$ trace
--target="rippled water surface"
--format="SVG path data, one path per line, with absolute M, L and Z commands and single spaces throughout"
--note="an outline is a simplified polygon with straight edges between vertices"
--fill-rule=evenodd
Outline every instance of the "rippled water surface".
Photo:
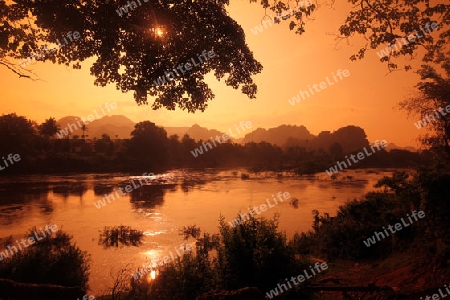
M 382 176 L 392 174 L 387 170 L 351 170 L 340 174 L 337 180 L 332 180 L 324 173 L 309 177 L 301 177 L 268 173 L 250 174 L 250 180 L 242 180 L 240 174 L 245 170 L 221 170 L 209 169 L 204 171 L 176 170 L 150 177 L 139 174 L 91 174 L 59 176 L 27 176 L 0 178 L 0 238 L 11 235 L 15 238 L 19 238 L 31 227 L 43 227 L 47 224 L 56 224 L 65 231 L 74 236 L 74 240 L 81 249 L 87 251 L 92 255 L 90 285 L 93 293 L 99 294 L 105 291 L 112 281 L 110 271 L 117 270 L 130 262 L 137 266 L 142 264 L 147 260 L 164 256 L 171 252 L 175 254 L 185 242 L 179 234 L 179 229 L 185 226 L 194 224 L 211 233 L 218 233 L 218 218 L 222 214 L 227 222 L 232 220 L 239 211 L 246 213 L 249 206 L 259 206 L 268 200 L 273 204 L 272 195 L 276 196 L 278 192 L 289 192 L 291 198 L 261 213 L 260 216 L 271 217 L 276 213 L 280 213 L 280 227 L 290 237 L 297 231 L 306 231 L 311 229 L 313 208 L 334 215 L 338 206 L 350 200 L 362 197 L 366 192 L 374 190 L 373 186 Z M 139 247 L 132 246 L 106 249 L 98 243 L 99 232 L 106 226 L 118 226 L 124 225 L 145 231 L 145 242 Z M 107 194 L 111 202 L 98 208 L 93 203 L 102 199 Z M 295 205 L 289 201 L 294 198 L 299 199 Z

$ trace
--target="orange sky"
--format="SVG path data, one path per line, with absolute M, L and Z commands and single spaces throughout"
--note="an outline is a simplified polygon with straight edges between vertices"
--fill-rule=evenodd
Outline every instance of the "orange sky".
M 4 88 L 1 99 L 0 114 L 16 112 L 40 123 L 49 117 L 60 118 L 67 115 L 87 116 L 107 102 L 116 102 L 119 106 L 112 114 L 123 114 L 135 122 L 147 120 L 166 126 L 190 126 L 196 123 L 202 126 L 225 131 L 242 121 L 251 121 L 254 127 L 271 128 L 282 124 L 305 125 L 314 135 L 324 130 L 334 130 L 347 125 L 356 125 L 364 128 L 370 141 L 383 140 L 402 146 L 419 146 L 416 140 L 419 134 L 425 134 L 425 129 L 418 130 L 414 125 L 416 118 L 407 118 L 406 112 L 398 110 L 395 105 L 415 93 L 413 86 L 420 78 L 415 73 L 400 71 L 387 75 L 386 65 L 380 63 L 375 51 L 368 51 L 364 60 L 350 63 L 348 57 L 357 51 L 364 42 L 361 38 L 353 38 L 348 45 L 344 40 L 337 48 L 332 33 L 336 33 L 346 14 L 345 4 L 335 4 L 336 11 L 322 5 L 314 16 L 315 20 L 308 22 L 305 35 L 299 36 L 288 30 L 287 23 L 275 25 L 255 35 L 250 29 L 258 25 L 265 13 L 259 4 L 249 4 L 247 0 L 237 0 L 229 8 L 230 15 L 235 18 L 245 31 L 248 45 L 256 57 L 264 66 L 262 73 L 254 77 L 259 89 L 256 100 L 251 100 L 238 91 L 226 86 L 209 75 L 208 82 L 216 96 L 204 113 L 199 112 L 192 114 L 182 111 L 152 110 L 146 106 L 137 106 L 131 93 L 123 94 L 112 85 L 102 88 L 93 85 L 94 77 L 89 75 L 89 67 L 93 60 L 83 64 L 81 70 L 74 70 L 49 62 L 30 65 L 43 81 L 33 81 L 18 77 L 0 65 L 0 74 Z M 287 102 L 301 90 L 308 91 L 308 85 L 319 84 L 339 69 L 348 69 L 351 75 L 293 106 Z M 417 66 L 421 63 L 417 58 L 412 64 Z

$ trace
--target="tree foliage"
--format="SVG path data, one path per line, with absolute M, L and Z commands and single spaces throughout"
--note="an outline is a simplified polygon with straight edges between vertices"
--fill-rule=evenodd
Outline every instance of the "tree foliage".
M 129 145 L 128 152 L 131 156 L 144 160 L 148 159 L 160 162 L 164 161 L 167 155 L 167 134 L 164 128 L 156 126 L 155 124 L 149 121 L 143 121 L 145 122 L 140 122 L 135 125 L 135 129 L 131 133 L 132 137 L 129 141 Z
M 416 86 L 419 92 L 418 96 L 412 97 L 400 102 L 399 106 L 410 114 L 416 116 L 422 120 L 425 120 L 427 133 L 420 138 L 423 144 L 434 148 L 439 153 L 445 153 L 450 157 L 450 115 L 447 110 L 448 106 L 450 109 L 450 51 L 448 51 L 446 56 L 441 54 L 436 61 L 441 67 L 434 65 L 427 64 L 422 66 L 418 73 L 421 77 L 421 81 Z
M 60 130 L 60 126 L 57 123 L 55 118 L 47 118 L 44 123 L 41 124 L 38 128 L 40 135 L 44 137 L 46 139 L 48 139 L 52 137 Z
M 81 63 L 90 58 L 96 59 L 90 70 L 95 79 L 95 85 L 115 84 L 117 89 L 123 92 L 133 92 L 137 104 L 148 104 L 148 97 L 156 97 L 151 107 L 155 109 L 164 107 L 171 110 L 177 107 L 193 112 L 206 109 L 208 101 L 214 98 L 213 92 L 205 82 L 205 75 L 212 72 L 218 80 L 225 79 L 226 84 L 253 98 L 258 90 L 251 77 L 263 70 L 261 64 L 254 59 L 253 54 L 246 44 L 244 31 L 227 13 L 228 0 L 205 1 L 181 0 L 163 0 L 139 1 L 140 5 L 128 6 L 128 12 L 120 14 L 120 8 L 127 7 L 128 2 L 123 0 L 97 1 L 75 0 L 69 1 L 47 0 L 21 0 L 14 2 L 0 1 L 0 63 L 22 76 L 36 78 L 31 70 L 12 63 L 9 59 L 26 59 L 33 55 L 40 60 L 81 68 Z M 390 70 L 399 67 L 391 59 L 400 56 L 416 54 L 420 45 L 427 50 L 424 59 L 432 62 L 441 49 L 448 43 L 449 31 L 443 29 L 449 24 L 450 5 L 428 0 L 386 0 L 382 1 L 368 0 L 348 0 L 353 6 L 344 23 L 340 26 L 338 40 L 362 34 L 368 42 L 351 59 L 363 59 L 367 50 L 395 44 L 397 40 L 405 37 L 429 22 L 436 21 L 440 26 L 439 38 L 429 35 L 402 46 L 398 51 L 392 51 L 380 60 L 387 63 Z M 301 34 L 305 32 L 307 19 L 311 17 L 320 5 L 316 1 L 310 5 L 302 5 L 297 1 L 277 1 L 261 0 L 260 5 L 284 17 L 276 19 L 278 23 L 288 22 L 289 29 Z M 204 51 L 213 51 L 216 56 L 185 72 L 161 85 L 154 84 L 169 71 L 198 57 Z M 79 32 L 80 38 L 66 43 L 62 42 L 69 32 Z M 58 40 L 64 47 L 55 46 Z
M 33 152 L 33 148 L 29 146 L 37 139 L 36 131 L 37 133 L 36 126 L 37 127 L 36 123 L 22 116 L 18 116 L 14 113 L 12 114 L 2 115 L 0 118 L 0 152 L 2 155 L 10 153 L 20 153 L 18 154 Z
M 380 58 L 380 61 L 387 63 L 390 70 L 398 68 L 398 65 L 391 60 L 400 56 L 407 56 L 414 57 L 421 45 L 426 51 L 423 60 L 431 62 L 436 59 L 438 55 L 449 41 L 450 5 L 429 0 L 385 0 L 381 1 L 369 0 L 349 0 L 353 5 L 353 9 L 346 18 L 345 22 L 339 29 L 342 38 L 346 38 L 358 35 L 363 35 L 367 42 L 358 52 L 350 57 L 351 60 L 362 59 L 368 49 L 376 49 L 380 46 L 389 47 L 390 54 Z M 430 30 L 424 29 L 428 34 L 423 34 L 421 30 L 435 21 L 438 25 L 438 37 L 433 37 L 433 34 L 429 34 Z M 401 43 L 400 49 L 392 50 L 393 46 Z M 407 70 L 411 68 L 407 65 L 403 67 Z M 417 31 L 419 35 L 411 36 Z
M 381 57 L 380 61 L 388 65 L 389 70 L 393 70 L 399 67 L 393 59 L 402 56 L 415 57 L 421 46 L 426 50 L 423 60 L 429 62 L 437 60 L 439 55 L 449 42 L 450 32 L 450 6 L 446 1 L 424 0 L 417 0 L 413 1 L 407 0 L 347 0 L 351 4 L 351 8 L 343 24 L 337 27 L 339 34 L 335 36 L 337 42 L 361 35 L 368 42 L 349 58 L 353 61 L 364 58 L 367 51 L 377 49 L 381 47 L 388 47 L 389 55 Z M 261 0 L 262 6 L 282 16 L 281 20 L 277 17 L 276 22 L 280 23 L 287 22 L 290 30 L 295 30 L 295 34 L 303 34 L 306 30 L 307 21 L 321 5 L 316 1 L 308 5 L 304 5 L 304 1 L 277 1 Z M 437 36 L 427 34 L 421 38 L 417 38 L 413 41 L 407 40 L 404 44 L 400 40 L 412 35 L 416 30 L 420 34 L 428 22 L 430 24 L 435 21 L 439 26 Z M 335 0 L 322 3 L 334 8 Z M 397 44 L 402 46 L 393 50 L 393 46 Z M 411 66 L 407 65 L 403 69 L 409 70 Z M 257 2 L 257 0 L 250 0 L 250 2 Z
M 96 58 L 90 70 L 98 87 L 113 83 L 122 92 L 132 91 L 137 104 L 147 104 L 148 96 L 156 97 L 153 109 L 164 107 L 173 110 L 177 106 L 192 112 L 206 109 L 206 103 L 215 96 L 203 79 L 211 71 L 218 80 L 225 78 L 225 83 L 235 89 L 241 87 L 242 92 L 251 98 L 255 97 L 257 89 L 252 79 L 252 75 L 259 73 L 263 68 L 255 59 L 246 44 L 243 29 L 226 13 L 225 6 L 228 1 L 155 0 L 146 2 L 141 1 L 141 5 L 120 16 L 117 10 L 127 5 L 127 0 L 95 1 L 22 0 L 11 4 L 0 3 L 0 39 L 1 57 L 24 59 L 37 52 L 47 49 L 39 60 L 48 60 L 80 69 L 80 63 L 90 58 Z M 198 56 L 205 50 L 215 52 L 214 57 L 187 71 L 165 84 L 156 85 L 155 81 L 181 64 L 185 65 L 193 59 L 199 64 Z M 78 31 L 81 38 L 69 42 L 67 33 Z M 64 46 L 54 51 L 47 51 L 58 41 Z M 65 45 L 64 38 L 70 43 Z

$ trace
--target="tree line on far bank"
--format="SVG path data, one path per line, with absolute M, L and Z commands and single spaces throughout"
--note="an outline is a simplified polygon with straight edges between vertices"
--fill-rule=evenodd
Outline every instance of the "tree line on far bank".
M 156 173 L 170 168 L 247 167 L 251 173 L 265 170 L 278 171 L 293 171 L 300 175 L 322 172 L 334 165 L 339 160 L 344 160 L 345 155 L 359 151 L 369 143 L 363 129 L 355 126 L 349 126 L 339 129 L 336 133 L 319 135 L 316 140 L 304 141 L 289 139 L 283 147 L 264 142 L 250 142 L 243 145 L 231 142 L 217 143 L 214 148 L 205 147 L 206 142 L 213 143 L 209 140 L 195 140 L 187 135 L 180 137 L 176 135 L 167 136 L 167 132 L 150 121 L 146 121 L 136 124 L 130 139 L 113 139 L 105 133 L 100 139 L 87 140 L 84 136 L 69 136 L 61 139 L 56 137 L 59 128 L 54 118 L 49 118 L 42 125 L 17 114 L 0 115 L 0 155 L 6 158 L 8 154 L 20 154 L 21 161 L 2 171 L 1 174 L 24 173 L 85 172 L 134 172 L 151 170 Z M 418 153 L 405 150 L 383 150 L 353 166 L 358 168 L 371 167 L 412 167 L 429 163 L 431 158 L 429 151 Z M 203 148 L 203 155 L 193 156 L 195 148 Z M 351 133 L 351 140 L 340 138 L 346 132 Z

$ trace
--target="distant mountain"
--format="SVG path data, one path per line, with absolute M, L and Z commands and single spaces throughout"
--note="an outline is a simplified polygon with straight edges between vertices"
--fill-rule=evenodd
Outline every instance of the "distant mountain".
M 263 141 L 281 146 L 283 146 L 288 140 L 290 138 L 301 140 L 310 140 L 316 137 L 308 131 L 305 126 L 287 125 L 282 125 L 275 128 L 266 129 L 262 128 L 258 128 L 250 133 L 245 135 L 244 139 L 242 141 L 243 144 L 247 143 L 252 142 L 258 143 Z
M 283 147 L 297 146 L 312 149 L 329 151 L 331 146 L 337 154 L 340 151 L 347 153 L 354 151 L 358 151 L 369 144 L 364 129 L 357 126 L 350 125 L 339 129 L 333 132 L 327 131 L 322 131 L 316 136 L 310 133 L 305 126 L 287 125 L 281 125 L 277 127 L 266 129 L 262 128 L 258 128 L 252 132 L 246 134 L 244 138 L 236 139 L 232 139 L 233 142 L 243 144 L 251 142 L 259 143 L 263 141 Z M 102 134 L 107 134 L 113 139 L 127 139 L 131 137 L 131 133 L 134 129 L 135 123 L 123 115 L 113 115 L 94 120 L 86 126 L 88 130 L 85 133 L 89 139 L 100 138 Z M 180 139 L 186 134 L 195 140 L 208 140 L 217 136 L 223 136 L 224 132 L 199 126 L 197 123 L 189 127 L 164 127 L 168 137 L 172 135 L 178 135 Z M 71 116 L 66 116 L 57 121 L 62 130 L 67 130 L 71 138 L 75 135 L 81 137 L 83 133 L 81 129 L 83 123 L 79 117 Z M 412 147 L 399 147 L 390 142 L 385 150 L 399 149 L 403 150 L 418 151 Z
M 282 125 L 275 128 L 265 129 L 259 128 L 245 136 L 243 143 L 254 142 L 258 143 L 264 141 L 282 147 L 292 147 L 296 146 L 303 147 L 309 150 L 315 149 L 317 150 L 322 149 L 329 152 L 331 145 L 338 154 L 341 150 L 346 153 L 357 151 L 368 145 L 369 142 L 363 129 L 357 126 L 350 125 L 339 129 L 333 132 L 327 131 L 320 132 L 318 136 L 311 134 L 304 126 Z
M 106 116 L 98 120 L 93 121 L 90 125 L 95 128 L 89 131 L 93 136 L 97 137 L 101 137 L 102 134 L 106 133 L 112 138 L 118 138 L 122 139 L 131 137 L 131 133 L 134 129 L 135 123 L 129 119 L 124 116 L 120 115 L 115 115 L 111 116 Z
M 112 116 L 106 116 L 100 119 L 97 119 L 91 122 L 86 125 L 87 129 L 85 133 L 90 139 L 95 138 L 101 138 L 101 134 L 107 134 L 113 139 L 117 138 L 122 139 L 126 139 L 131 137 L 130 134 L 134 129 L 135 123 L 126 117 L 121 115 L 114 115 Z M 62 130 L 67 129 L 71 136 L 77 135 L 81 137 L 83 133 L 80 127 L 84 124 L 79 117 L 71 116 L 66 116 L 57 121 Z
M 192 138 L 196 140 L 198 140 L 203 139 L 201 140 L 214 139 L 217 135 L 221 137 L 224 133 L 214 129 L 208 129 L 205 127 L 200 127 L 199 125 L 195 124 L 188 129 L 187 134 Z
M 89 139 L 96 138 L 101 138 L 102 134 L 108 134 L 113 139 L 117 138 L 122 139 L 126 139 L 131 138 L 131 133 L 134 129 L 135 123 L 123 115 L 114 115 L 112 116 L 104 116 L 103 118 L 94 120 L 86 125 L 87 129 L 85 133 Z M 195 124 L 190 127 L 164 127 L 168 137 L 177 133 L 180 139 L 186 134 L 195 140 L 215 138 L 217 135 L 222 136 L 224 133 L 214 129 L 209 129 Z M 71 137 L 75 135 L 81 137 L 83 133 L 80 127 L 84 124 L 79 117 L 73 116 L 66 116 L 57 121 L 62 130 L 67 129 Z
M 163 127 L 166 131 L 168 136 L 174 135 L 174 134 L 178 135 L 180 139 L 186 134 L 188 134 L 190 138 L 194 139 L 195 140 L 201 140 L 199 139 L 206 140 L 213 138 L 214 139 L 218 134 L 221 138 L 224 133 L 214 129 L 207 129 L 206 127 L 202 127 L 197 124 L 195 124 L 190 127 Z

